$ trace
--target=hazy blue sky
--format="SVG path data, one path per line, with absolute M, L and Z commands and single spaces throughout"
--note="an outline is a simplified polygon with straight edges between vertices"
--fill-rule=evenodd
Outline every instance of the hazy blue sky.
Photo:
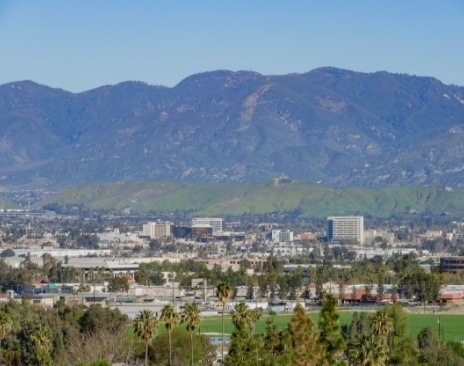
M 173 86 L 185 77 L 195 73 L 217 69 L 252 70 L 265 74 L 302 73 L 321 66 L 332 66 L 366 72 L 382 70 L 420 75 L 433 76 L 448 84 L 464 85 L 464 1 L 439 0 L 329 1 L 217 0 L 162 1 L 150 0 L 59 0 L 0 0 L 0 83 L 29 79 L 40 83 L 73 91 L 82 91 L 105 84 L 113 84 L 128 80 L 138 80 L 153 84 Z

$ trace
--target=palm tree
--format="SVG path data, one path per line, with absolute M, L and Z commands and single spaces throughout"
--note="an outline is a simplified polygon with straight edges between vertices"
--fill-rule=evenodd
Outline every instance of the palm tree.
M 386 313 L 382 311 L 378 311 L 370 317 L 370 323 L 371 327 L 373 330 L 373 334 L 384 344 L 386 344 L 388 337 L 390 333 L 393 329 L 393 322 L 390 316 Z
M 74 269 L 75 279 L 79 282 L 84 282 L 85 278 L 85 274 L 83 270 L 80 268 L 76 268 Z M 74 268 L 73 266 L 72 268 Z
M 29 337 L 34 347 L 34 356 L 33 363 L 39 366 L 44 365 L 50 365 L 51 363 L 50 349 L 51 343 L 50 345 L 51 332 L 49 327 L 42 325 L 38 325 L 32 332 Z
M 221 347 L 222 358 L 224 361 L 224 314 L 225 306 L 228 300 L 231 298 L 232 294 L 232 288 L 228 283 L 224 282 L 219 282 L 217 285 L 216 289 L 217 293 L 217 297 L 219 298 L 219 302 L 222 306 L 222 349 Z
M 159 321 L 152 311 L 148 310 L 142 310 L 135 319 L 134 324 L 134 328 L 137 335 L 145 341 L 145 366 L 149 365 L 148 364 L 148 347 L 150 340 L 154 338 L 157 332 L 157 328 Z
M 5 313 L 4 312 L 0 312 L 0 349 L 2 340 L 6 337 L 11 330 L 13 324 L 10 317 Z
M 385 366 L 388 358 L 388 350 L 386 345 L 378 342 L 375 336 L 363 334 L 357 337 L 355 341 L 349 343 L 348 348 L 348 357 L 350 365 L 355 366 Z
M 171 335 L 173 327 L 176 325 L 179 319 L 179 315 L 172 305 L 165 305 L 162 310 L 161 315 L 161 320 L 165 322 L 165 326 L 168 333 L 169 347 L 169 365 L 171 366 L 172 364 L 172 346 Z
M 236 304 L 234 308 L 231 312 L 232 318 L 232 322 L 237 331 L 243 328 L 244 332 L 247 325 L 250 330 L 250 334 L 252 340 L 254 336 L 254 330 L 256 322 L 261 316 L 261 315 L 258 309 L 252 309 L 254 310 L 249 309 L 245 303 L 241 302 Z M 257 352 L 258 354 L 257 347 L 255 347 L 256 357 L 258 357 Z
M 99 282 L 104 282 L 104 280 L 105 268 L 103 267 L 97 267 L 98 279 Z
M 247 324 L 250 330 L 251 334 L 252 338 L 254 334 L 254 330 L 257 320 L 259 320 L 261 317 L 261 313 L 258 309 L 254 309 L 249 311 L 250 314 L 247 320 Z
M 191 365 L 193 366 L 194 362 L 193 351 L 194 351 L 193 340 L 193 333 L 198 325 L 199 326 L 201 320 L 199 311 L 198 307 L 196 303 L 186 304 L 184 310 L 184 311 L 181 315 L 181 321 L 187 324 L 186 329 L 190 332 L 191 352 Z
M 232 321 L 233 325 L 237 328 L 241 327 L 245 328 L 246 324 L 250 323 L 250 310 L 247 305 L 243 302 L 242 302 L 235 304 L 234 310 L 231 311 Z
M 50 330 L 51 329 L 46 326 L 42 325 L 38 325 L 32 333 L 31 332 L 30 339 L 35 347 L 46 350 L 47 352 L 50 348 Z

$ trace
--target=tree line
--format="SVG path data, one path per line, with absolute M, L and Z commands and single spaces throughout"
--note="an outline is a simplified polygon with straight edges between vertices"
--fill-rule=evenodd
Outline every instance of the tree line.
M 284 271 L 284 261 L 271 256 L 263 263 L 258 266 L 252 266 L 246 259 L 242 261 L 239 269 L 235 271 L 230 267 L 224 271 L 220 266 L 216 265 L 210 270 L 204 263 L 191 260 L 174 263 L 166 261 L 159 263 L 142 263 L 135 275 L 135 279 L 139 284 L 148 285 L 162 285 L 167 281 L 162 277 L 162 272 L 170 272 L 183 289 L 191 289 L 192 279 L 205 278 L 209 286 L 215 286 L 221 282 L 227 282 L 232 288 L 232 298 L 236 293 L 238 287 L 247 287 L 246 297 L 249 301 L 258 297 L 267 299 L 271 301 L 280 299 L 285 300 L 296 300 L 304 298 L 322 298 L 323 292 L 323 284 L 329 281 L 335 282 L 343 292 L 348 285 L 364 284 L 368 295 L 375 286 L 379 300 L 384 295 L 386 283 L 390 285 L 393 296 L 416 300 L 425 303 L 438 300 L 440 285 L 445 284 L 464 284 L 464 273 L 442 273 L 436 268 L 432 268 L 431 272 L 424 271 L 415 254 L 406 254 L 384 260 L 380 255 L 369 259 L 362 259 L 349 266 L 335 266 L 336 262 L 326 260 L 316 263 L 294 259 L 290 262 L 296 267 L 289 271 Z M 312 283 L 317 286 L 312 294 L 306 286 Z M 251 268 L 255 270 L 252 275 L 246 271 Z

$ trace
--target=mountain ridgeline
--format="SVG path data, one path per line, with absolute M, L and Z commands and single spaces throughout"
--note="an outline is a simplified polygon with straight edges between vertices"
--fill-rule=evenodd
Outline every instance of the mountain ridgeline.
M 216 183 L 202 184 L 184 183 L 136 182 L 105 184 L 94 184 L 67 189 L 39 203 L 38 206 L 53 209 L 81 204 L 88 208 L 137 212 L 160 211 L 189 211 L 204 215 L 229 215 L 238 216 L 244 214 L 262 214 L 274 212 L 292 212 L 299 217 L 325 217 L 329 215 L 368 215 L 382 218 L 415 214 L 448 214 L 453 217 L 464 215 L 464 191 L 445 189 L 435 187 L 370 189 L 358 188 L 333 189 L 312 183 L 285 178 L 253 183 Z
M 78 184 L 141 181 L 162 181 L 198 183 L 231 182 L 251 183 L 278 176 L 284 176 L 321 183 L 333 187 L 446 186 L 462 188 L 464 180 L 464 87 L 445 85 L 433 78 L 377 72 L 369 74 L 330 68 L 320 68 L 307 73 L 278 76 L 266 76 L 253 72 L 214 71 L 190 76 L 172 88 L 153 86 L 138 82 L 126 82 L 75 94 L 25 81 L 0 85 L 0 184 L 5 186 L 42 187 L 70 187 Z

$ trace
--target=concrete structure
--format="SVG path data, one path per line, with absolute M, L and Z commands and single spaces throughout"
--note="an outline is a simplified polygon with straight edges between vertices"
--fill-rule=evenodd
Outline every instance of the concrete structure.
M 107 256 L 111 255 L 111 250 L 107 249 L 61 249 L 49 248 L 43 249 L 35 247 L 34 247 L 24 249 L 22 248 L 13 248 L 16 257 L 30 255 L 31 258 L 41 258 L 45 254 L 49 254 L 54 257 L 58 258 L 71 257 L 80 257 L 92 255 L 93 256 Z M 20 259 L 24 261 L 24 258 Z
M 192 218 L 192 229 L 195 228 L 200 228 L 198 227 L 206 228 L 211 227 L 212 229 L 212 233 L 216 233 L 224 231 L 223 230 L 223 222 L 221 218 Z
M 37 295 L 29 295 L 25 297 L 21 295 L 15 295 L 14 298 L 15 300 L 20 301 L 24 298 L 31 304 L 35 305 L 39 305 L 52 308 L 59 299 L 59 297 L 55 295 L 51 294 L 39 294 Z
M 455 235 L 453 232 L 450 232 L 445 234 L 446 239 L 452 241 L 454 239 Z
M 131 262 L 127 259 L 113 259 L 91 258 L 70 258 L 69 263 L 67 264 L 62 264 L 62 267 L 65 268 L 72 267 L 81 269 L 83 274 L 86 279 L 90 278 L 92 272 L 98 272 L 99 268 L 104 274 L 111 274 L 114 276 L 130 275 L 133 276 L 139 267 L 138 263 Z
M 289 230 L 272 230 L 272 234 L 271 232 L 272 238 L 272 242 L 275 243 L 285 242 L 289 242 L 293 241 L 293 232 Z
M 171 223 L 165 222 L 147 222 L 149 223 L 143 225 L 143 229 L 142 232 L 144 236 L 147 236 L 151 238 L 149 239 L 160 239 L 171 236 Z
M 313 233 L 308 232 L 304 232 L 299 235 L 299 239 L 302 241 L 311 241 L 316 239 L 317 235 Z
M 394 233 L 386 232 L 388 231 L 371 229 L 369 230 L 364 231 L 364 242 L 365 244 L 369 244 L 373 242 L 375 238 L 380 237 L 384 240 L 389 244 L 392 245 L 395 239 L 395 237 Z
M 196 259 L 195 258 L 195 262 L 205 263 L 209 270 L 213 269 L 215 265 L 221 267 L 224 272 L 230 267 L 233 271 L 238 271 L 243 260 L 242 258 L 228 258 L 222 257 L 224 258 Z M 246 257 L 247 261 L 254 266 L 262 266 L 268 259 L 262 258 L 258 258 Z
M 104 246 L 108 247 L 115 244 L 131 244 L 140 245 L 144 243 L 144 240 L 138 237 L 138 235 L 134 233 L 120 233 L 119 229 L 116 228 L 111 231 L 96 234 L 99 239 L 99 244 L 100 248 L 104 247 Z
M 330 216 L 327 218 L 328 222 L 328 231 L 327 236 L 329 241 L 332 242 L 348 241 L 355 240 L 362 244 L 364 243 L 364 221 L 363 216 Z
M 431 239 L 438 238 L 443 236 L 443 231 L 439 230 L 426 230 L 426 232 L 424 236 L 427 239 Z

